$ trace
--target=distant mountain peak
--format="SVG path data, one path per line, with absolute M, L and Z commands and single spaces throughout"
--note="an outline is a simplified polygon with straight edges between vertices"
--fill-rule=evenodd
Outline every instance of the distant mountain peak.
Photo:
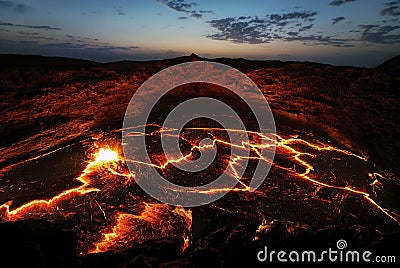
M 189 57 L 190 57 L 191 61 L 197 61 L 201 59 L 199 56 L 194 53 L 191 53 Z

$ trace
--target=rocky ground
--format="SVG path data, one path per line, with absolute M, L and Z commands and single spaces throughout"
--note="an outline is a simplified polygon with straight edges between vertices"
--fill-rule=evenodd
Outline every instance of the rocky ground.
M 109 251 L 104 253 L 91 254 L 81 257 L 75 255 L 74 247 L 77 242 L 76 235 L 72 232 L 56 228 L 45 220 L 28 221 L 0 224 L 0 235 L 7 243 L 0 243 L 0 254 L 2 267 L 21 267 L 25 266 L 34 267 L 243 267 L 264 267 L 270 264 L 269 259 L 265 262 L 258 262 L 257 253 L 265 248 L 283 250 L 290 252 L 294 250 L 301 252 L 308 250 L 313 250 L 318 254 L 324 250 L 337 250 L 336 241 L 343 239 L 349 244 L 348 250 L 363 252 L 367 250 L 373 252 L 372 257 L 378 255 L 390 256 L 398 254 L 397 248 L 391 245 L 396 245 L 400 238 L 400 233 L 392 233 L 376 239 L 381 235 L 372 229 L 354 225 L 350 228 L 344 228 L 337 226 L 312 232 L 301 226 L 297 226 L 292 223 L 277 221 L 268 224 L 262 229 L 257 232 L 257 240 L 253 240 L 253 234 L 246 231 L 248 226 L 238 225 L 232 230 L 223 227 L 203 238 L 193 242 L 185 252 L 181 253 L 178 241 L 166 240 L 149 241 L 139 245 L 133 245 L 129 250 L 122 252 Z M 329 263 L 327 257 L 322 263 Z M 276 257 L 272 263 L 277 263 Z
M 195 56 L 149 62 L 122 62 L 103 64 L 86 61 L 31 56 L 1 55 L 0 78 L 0 166 L 18 159 L 49 150 L 61 144 L 90 135 L 99 130 L 120 127 L 128 103 L 134 92 L 147 78 L 166 67 L 191 60 Z M 400 134 L 399 112 L 400 102 L 400 79 L 398 75 L 387 73 L 379 69 L 369 69 L 349 67 L 335 67 L 328 65 L 309 63 L 270 61 L 253 61 L 220 58 L 213 60 L 239 69 L 247 74 L 263 91 L 277 120 L 291 118 L 328 133 L 350 147 L 373 156 L 379 163 L 395 172 L 399 172 L 400 144 L 397 138 Z
M 135 91 L 148 77 L 169 66 L 193 60 L 205 60 L 194 55 L 167 60 L 144 62 L 122 62 L 102 64 L 88 61 L 34 56 L 0 55 L 0 168 L 79 140 L 83 140 L 104 131 L 120 128 L 127 105 Z M 400 174 L 400 140 L 400 118 L 400 77 L 396 69 L 396 58 L 376 69 L 341 67 L 304 62 L 254 61 L 221 58 L 212 60 L 237 68 L 247 74 L 262 90 L 272 109 L 278 130 L 288 124 L 295 128 L 328 136 L 351 151 L 367 156 L 372 162 L 398 178 Z M 279 220 L 266 222 L 259 226 L 236 225 L 232 228 L 223 227 L 203 237 L 194 237 L 190 246 L 181 254 L 179 242 L 171 240 L 149 241 L 140 245 L 134 245 L 128 251 L 116 253 L 111 251 L 82 257 L 75 254 L 77 239 L 74 233 L 54 225 L 44 220 L 28 220 L 19 222 L 0 224 L 0 235 L 5 243 L 0 243 L 1 261 L 7 266 L 21 264 L 40 267 L 92 267 L 96 266 L 147 267 L 174 267 L 179 266 L 204 267 L 258 264 L 256 254 L 266 246 L 274 248 L 326 250 L 326 246 L 334 248 L 337 240 L 344 238 L 353 249 L 370 250 L 377 254 L 397 254 L 396 248 L 389 246 L 399 241 L 399 232 L 381 235 L 372 227 L 355 225 L 349 228 L 339 225 L 312 231 L 296 223 Z

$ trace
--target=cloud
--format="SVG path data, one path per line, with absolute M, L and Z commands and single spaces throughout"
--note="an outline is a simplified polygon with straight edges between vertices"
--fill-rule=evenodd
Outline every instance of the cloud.
M 400 15 L 400 11 L 399 6 L 390 6 L 392 7 L 388 7 L 382 10 L 381 9 L 380 15 L 383 16 L 389 15 L 390 16 L 398 16 Z
M 194 18 L 195 18 L 199 19 L 203 17 L 203 15 L 199 13 L 192 13 L 190 16 Z
M 400 0 L 396 0 L 398 1 L 395 1 L 384 3 L 385 6 L 389 6 L 389 7 L 400 3 Z
M 34 35 L 38 35 L 40 33 L 34 32 L 25 32 L 22 31 L 18 32 L 19 33 L 17 34 L 30 36 Z
M 315 25 L 311 24 L 310 25 L 302 27 L 299 29 L 299 32 L 307 31 L 313 28 L 313 26 Z
M 334 1 L 330 3 L 329 4 L 329 5 L 334 6 L 340 6 L 350 2 L 354 2 L 357 0 L 338 0 Z
M 281 15 L 277 14 L 273 14 L 269 15 L 271 21 L 282 22 L 282 21 L 295 20 L 301 20 L 312 21 L 315 19 L 313 18 L 316 14 L 317 16 L 317 12 L 308 12 L 304 11 L 300 12 L 296 11 L 297 12 L 292 12 L 283 14 Z
M 135 46 L 99 46 L 95 47 L 90 44 L 77 44 L 73 42 L 66 42 L 54 41 L 50 43 L 43 44 L 42 40 L 22 40 L 18 41 L 14 40 L 1 40 L 0 45 L 0 50 L 6 53 L 11 53 L 34 54 L 53 56 L 55 55 L 59 56 L 94 60 L 102 62 L 106 62 L 124 60 L 135 57 L 140 53 L 143 53 Z M 146 58 L 150 59 L 150 56 Z
M 25 35 L 24 37 L 31 40 L 41 40 L 52 41 L 56 41 L 56 39 L 52 37 L 40 36 L 32 35 L 34 36 L 29 36 Z
M 213 11 L 205 10 L 198 10 L 197 12 L 204 14 L 208 13 L 209 14 L 214 14 L 214 12 Z
M 24 13 L 32 9 L 30 6 L 23 4 L 19 3 L 15 3 L 11 1 L 0 1 L 0 8 L 2 8 L 10 10 L 21 13 Z
M 186 1 L 184 0 L 157 0 L 157 1 L 162 3 L 174 10 L 180 12 L 186 12 L 190 10 L 192 8 L 198 5 L 197 3 L 186 3 Z
M 400 14 L 400 7 L 399 9 L 400 4 L 400 0 L 395 0 L 397 1 L 388 2 L 384 3 L 385 8 L 380 11 L 380 15 L 383 16 L 399 16 Z
M 328 36 L 318 35 L 310 34 L 312 35 L 307 35 L 303 36 L 301 35 L 286 37 L 282 38 L 281 40 L 290 42 L 295 41 L 299 41 L 308 46 L 323 45 L 327 45 L 337 47 L 352 47 L 357 46 L 351 41 L 356 41 L 354 40 L 341 38 L 337 38 L 332 36 Z
M 36 32 L 25 32 L 22 31 L 18 32 L 20 40 L 25 41 L 35 41 L 40 40 L 53 41 L 51 42 L 43 42 L 39 44 L 43 47 L 60 47 L 64 49 L 86 49 L 109 50 L 128 51 L 140 49 L 142 47 L 132 45 L 122 46 L 116 46 L 108 42 L 100 42 L 99 39 L 95 38 L 84 37 L 71 35 L 64 35 L 61 37 L 47 36 L 42 33 Z
M 178 12 L 182 12 L 188 14 L 189 16 L 194 18 L 199 19 L 203 18 L 204 14 L 213 14 L 213 11 L 205 10 L 194 10 L 194 8 L 199 5 L 198 4 L 193 2 L 187 2 L 184 0 L 155 0 Z M 182 17 L 178 18 L 181 19 Z
M 22 25 L 5 22 L 0 22 L 0 25 L 11 27 L 21 27 L 13 29 L 16 34 L 11 37 L 7 38 L 3 34 L 3 38 L 0 34 L 0 47 L 2 47 L 4 51 L 15 53 L 30 53 L 46 55 L 62 55 L 72 57 L 101 59 L 101 61 L 116 60 L 126 59 L 127 55 L 133 55 L 139 51 L 141 51 L 141 47 L 131 44 L 122 46 L 100 41 L 96 38 L 92 38 L 83 36 L 59 33 L 56 34 L 48 29 L 62 30 L 58 28 L 48 26 Z M 47 31 L 40 31 L 43 29 Z
M 211 39 L 229 41 L 235 43 L 241 43 L 254 44 L 269 43 L 275 41 L 300 42 L 307 46 L 326 45 L 336 47 L 349 47 L 364 46 L 372 44 L 383 44 L 394 45 L 400 43 L 400 25 L 396 24 L 395 25 L 375 24 L 360 25 L 356 28 L 348 32 L 355 36 L 342 38 L 336 35 L 327 35 L 322 32 L 313 33 L 314 24 L 309 22 L 314 20 L 318 13 L 310 11 L 297 12 L 299 11 L 281 14 L 269 14 L 263 17 L 253 16 L 248 16 L 230 17 L 206 21 L 214 31 L 214 32 L 205 36 Z M 347 19 L 341 16 L 332 19 L 332 25 Z
M 189 18 L 185 16 L 184 16 L 182 16 L 177 19 L 179 20 L 185 20 Z
M 154 51 L 148 51 L 145 49 L 138 48 L 137 46 L 115 46 L 111 45 L 94 47 L 89 44 L 84 45 L 80 44 L 75 44 L 73 41 L 69 42 L 56 41 L 49 44 L 44 44 L 38 40 L 3 40 L 0 34 L 0 49 L 1 53 L 26 54 L 34 54 L 46 56 L 54 56 L 76 58 L 92 60 L 99 62 L 112 62 L 124 60 L 138 60 L 142 61 L 147 60 L 173 58 L 179 56 L 187 55 L 187 52 L 183 51 L 164 50 Z
M 50 30 L 54 30 L 59 31 L 63 29 L 56 27 L 52 27 L 43 25 L 39 26 L 34 25 L 16 24 L 5 22 L 0 22 L 0 26 L 17 27 L 19 27 L 33 29 Z
M 25 12 L 30 10 L 31 8 L 32 7 L 22 4 L 17 4 L 14 8 L 14 10 L 20 13 L 25 13 Z
M 337 17 L 332 19 L 332 24 L 335 24 L 346 19 L 347 18 L 340 16 L 342 17 Z
M 119 16 L 123 16 L 127 14 L 126 13 L 124 9 L 122 7 L 118 6 L 116 7 L 114 7 L 114 8 Z
M 10 1 L 0 1 L 0 7 L 3 8 L 12 8 L 14 5 L 14 3 Z
M 297 12 L 299 11 L 281 14 L 269 14 L 263 17 L 253 16 L 230 17 L 208 21 L 209 25 L 217 32 L 205 36 L 215 40 L 223 40 L 235 43 L 243 43 L 254 44 L 269 43 L 275 41 L 296 42 L 300 42 L 307 46 L 326 45 L 336 47 L 352 47 L 359 46 L 361 41 L 366 41 L 355 38 L 342 38 L 335 36 L 324 35 L 324 32 L 311 33 L 310 30 L 314 29 L 314 24 L 308 22 L 316 20 L 317 12 L 309 11 Z M 343 16 L 333 19 L 339 21 L 345 19 Z M 385 39 L 393 39 L 395 36 L 389 36 Z M 364 38 L 368 38 L 366 35 Z
M 400 43 L 400 34 L 393 34 L 392 32 L 396 30 L 400 29 L 400 26 L 396 26 L 382 25 L 373 24 L 371 25 L 358 25 L 361 30 L 361 36 L 360 40 L 365 41 L 370 43 L 383 44 L 396 44 Z
M 33 36 L 29 38 L 33 40 L 27 40 L 15 41 L 18 43 L 25 42 L 32 43 L 36 44 L 42 48 L 56 48 L 64 50 L 79 50 L 94 51 L 101 52 L 99 51 L 109 52 L 113 51 L 114 52 L 129 52 L 133 50 L 137 50 L 141 48 L 138 46 L 115 46 L 110 44 L 106 45 L 87 42 L 83 42 L 79 43 L 75 42 L 62 42 L 54 38 L 41 36 Z M 44 40 L 53 41 L 55 42 L 40 43 L 34 40 L 39 40 L 41 39 Z
M 249 16 L 231 17 L 207 21 L 208 24 L 218 32 L 206 36 L 209 38 L 219 40 L 227 40 L 236 43 L 248 43 L 252 44 L 267 43 L 276 40 L 283 40 L 287 38 L 292 38 L 299 35 L 295 32 L 306 32 L 312 28 L 313 28 L 313 24 L 305 25 L 304 27 L 303 23 L 314 21 L 314 18 L 317 14 L 317 12 L 307 11 L 298 11 L 280 14 L 270 14 L 263 17 L 253 16 Z M 297 27 L 297 31 L 293 29 Z
M 261 19 L 248 17 L 230 17 L 226 18 L 208 21 L 209 25 L 213 28 L 219 32 L 206 36 L 212 39 L 219 40 L 226 40 L 237 43 L 249 43 L 253 44 L 260 43 L 264 43 L 270 41 L 271 37 L 266 31 L 267 25 L 268 20 Z

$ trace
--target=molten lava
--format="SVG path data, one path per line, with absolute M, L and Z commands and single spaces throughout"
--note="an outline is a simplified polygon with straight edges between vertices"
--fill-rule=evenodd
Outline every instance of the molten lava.
M 213 150 L 215 145 L 230 146 L 244 151 L 243 155 L 234 155 L 230 158 L 226 171 L 237 183 L 237 187 L 231 191 L 251 195 L 262 194 L 260 189 L 252 193 L 245 179 L 239 176 L 237 170 L 244 160 L 253 160 L 271 162 L 271 160 L 261 154 L 262 145 L 247 143 L 233 144 L 221 137 L 220 131 L 239 131 L 234 129 L 199 128 L 195 131 L 205 131 L 213 137 L 213 144 L 200 146 L 181 134 L 181 138 L 190 145 L 190 152 L 183 157 L 167 160 L 159 164 L 145 163 L 131 159 L 124 159 L 117 150 L 106 146 L 100 147 L 94 142 L 92 148 L 97 148 L 83 170 L 75 179 L 80 185 L 66 190 L 48 199 L 35 199 L 12 209 L 13 200 L 9 200 L 0 206 L 0 218 L 1 222 L 44 218 L 50 221 L 66 224 L 70 222 L 73 229 L 78 233 L 79 243 L 77 250 L 78 254 L 98 253 L 110 250 L 117 251 L 127 249 L 133 245 L 147 241 L 166 238 L 180 240 L 182 252 L 188 247 L 192 220 L 192 212 L 179 207 L 174 207 L 163 204 L 156 203 L 138 191 L 132 176 L 145 176 L 145 174 L 131 174 L 126 166 L 126 161 L 130 161 L 145 168 L 154 168 L 167 172 L 172 163 L 190 160 L 195 151 Z M 276 160 L 273 164 L 273 168 L 283 171 L 293 178 L 298 178 L 319 188 L 327 188 L 337 190 L 354 197 L 361 197 L 374 209 L 400 226 L 397 214 L 384 208 L 373 199 L 372 193 L 383 187 L 378 179 L 385 179 L 380 173 L 374 172 L 369 173 L 372 190 L 371 194 L 361 187 L 348 184 L 347 180 L 343 178 L 344 183 L 336 179 L 339 175 L 333 174 L 334 179 L 323 178 L 318 173 L 321 168 L 316 161 L 322 154 L 325 158 L 345 159 L 355 159 L 362 162 L 368 162 L 367 158 L 322 142 L 314 143 L 300 138 L 281 135 L 276 135 L 275 143 L 276 149 Z M 168 134 L 169 130 L 164 130 L 160 128 L 152 134 L 137 133 L 134 135 L 155 135 Z M 260 133 L 250 131 L 246 134 L 252 135 L 260 139 L 269 139 Z M 4 177 L 8 170 L 13 169 L 14 165 L 3 168 L 0 173 Z M 205 194 L 212 194 L 226 189 L 213 189 Z M 249 149 L 253 155 L 245 154 Z
M 106 251 L 110 249 L 117 250 L 122 250 L 128 248 L 134 243 L 138 243 L 149 240 L 159 238 L 169 238 L 180 239 L 184 245 L 188 236 L 191 225 L 191 211 L 186 211 L 182 208 L 173 208 L 165 205 L 142 202 L 144 205 L 144 211 L 139 215 L 137 215 L 110 210 L 106 208 L 107 204 L 100 205 L 96 198 L 94 201 L 106 221 L 109 218 L 114 218 L 115 225 L 112 233 L 108 233 L 108 227 L 98 231 L 98 235 L 94 234 L 92 238 L 94 244 L 89 244 L 83 243 L 78 250 L 79 254 L 92 253 Z M 117 151 L 107 148 L 99 148 L 92 156 L 93 160 L 89 161 L 80 175 L 74 179 L 82 183 L 79 187 L 66 190 L 50 199 L 46 200 L 34 200 L 27 203 L 14 209 L 10 209 L 12 200 L 0 206 L 1 221 L 15 221 L 27 219 L 33 219 L 46 218 L 52 221 L 58 221 L 70 218 L 74 211 L 66 212 L 64 210 L 75 210 L 66 201 L 74 202 L 76 198 L 92 193 L 103 191 L 100 187 L 93 187 L 97 183 L 95 179 L 103 180 L 107 177 L 113 176 L 122 177 L 127 182 L 132 183 L 131 175 L 127 169 L 123 167 L 123 160 Z M 95 242 L 95 237 L 104 236 L 103 240 L 99 242 Z M 173 223 L 174 227 L 169 226 Z
M 100 149 L 96 154 L 96 158 L 95 156 L 94 162 L 100 163 L 105 162 L 114 162 L 119 160 L 119 157 L 117 152 L 110 149 L 100 148 Z
M 121 244 L 127 246 L 124 248 L 128 248 L 135 243 L 141 243 L 148 240 L 163 239 L 163 238 L 176 239 L 182 239 L 180 234 L 182 230 L 190 230 L 191 226 L 191 212 L 181 208 L 177 208 L 173 210 L 167 205 L 163 204 L 154 204 L 144 203 L 146 209 L 139 215 L 135 215 L 124 213 L 117 214 L 116 224 L 112 228 L 112 232 L 106 233 L 101 241 L 95 243 L 95 248 L 88 253 L 93 253 L 104 252 L 110 250 L 117 250 L 121 248 Z M 187 246 L 187 238 L 184 236 L 182 250 L 184 250 Z

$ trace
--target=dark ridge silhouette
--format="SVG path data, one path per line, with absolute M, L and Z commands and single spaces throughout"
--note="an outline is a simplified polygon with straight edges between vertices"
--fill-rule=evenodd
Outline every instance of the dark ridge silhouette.
M 400 75 L 400 55 L 397 56 L 392 58 L 379 65 L 376 67 L 377 69 L 385 72 L 390 73 L 394 75 Z
M 36 55 L 30 55 L 8 54 L 0 54 L 0 68 L 30 68 L 49 69 L 53 69 L 60 70 L 81 67 L 95 66 L 101 64 L 93 61 L 78 59 L 62 57 L 52 57 Z

